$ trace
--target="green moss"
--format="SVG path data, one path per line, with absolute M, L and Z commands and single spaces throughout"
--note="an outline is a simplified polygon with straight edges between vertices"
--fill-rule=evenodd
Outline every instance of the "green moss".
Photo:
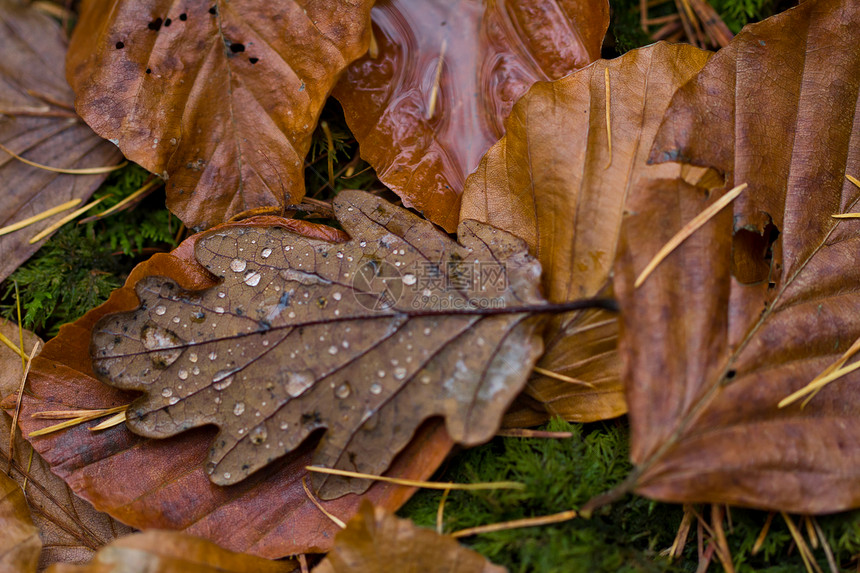
M 581 507 L 585 502 L 622 482 L 632 468 L 628 460 L 627 427 L 621 422 L 581 426 L 553 420 L 546 429 L 572 432 L 574 437 L 564 440 L 497 438 L 487 445 L 459 453 L 435 479 L 442 481 L 473 482 L 511 480 L 525 483 L 526 491 L 502 490 L 479 492 L 451 492 L 445 506 L 444 531 L 451 532 L 468 527 L 549 514 Z M 576 519 L 558 524 L 497 532 L 468 538 L 463 541 L 495 563 L 507 566 L 512 573 L 535 572 L 695 571 L 698 565 L 696 533 L 694 525 L 681 558 L 673 563 L 659 553 L 671 547 L 684 513 L 679 505 L 659 503 L 632 495 L 598 511 L 590 520 Z M 784 522 L 777 515 L 758 555 L 750 554 L 767 516 L 766 512 L 733 508 L 726 534 L 737 572 L 805 570 Z M 860 550 L 860 511 L 817 518 L 840 562 L 845 567 Z M 441 492 L 425 490 L 420 492 L 399 512 L 424 527 L 434 527 Z M 815 552 L 823 569 L 827 568 L 824 552 Z M 701 514 L 708 508 L 696 507 Z
M 164 192 L 155 192 L 135 208 L 119 212 L 101 220 L 82 224 L 67 224 L 49 239 L 38 252 L 0 285 L 2 300 L 0 311 L 4 317 L 15 320 L 16 316 L 13 283 L 18 283 L 23 310 L 23 321 L 25 328 L 33 330 L 45 338 L 55 335 L 61 325 L 75 320 L 92 308 L 105 301 L 112 290 L 121 286 L 132 267 L 156 250 L 166 250 L 174 246 L 174 236 L 179 229 L 179 221 L 164 208 Z M 148 177 L 148 173 L 137 165 L 131 165 L 112 174 L 94 195 L 93 199 L 108 196 L 90 215 L 105 211 L 141 187 Z

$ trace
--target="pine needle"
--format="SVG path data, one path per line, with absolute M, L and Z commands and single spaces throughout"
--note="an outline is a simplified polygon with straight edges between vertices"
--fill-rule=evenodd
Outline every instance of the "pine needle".
M 605 108 L 606 124 L 608 147 L 608 160 L 605 168 L 609 168 L 612 162 L 612 144 L 611 121 L 611 103 L 610 76 L 608 67 L 604 69 L 605 91 L 605 97 L 606 103 Z
M 675 538 L 671 547 L 668 551 L 668 556 L 670 560 L 680 557 L 682 554 L 691 529 L 692 522 L 694 515 L 689 505 L 685 504 L 681 523 Z
M 126 411 L 123 411 L 116 414 L 96 425 L 90 428 L 90 431 L 100 431 L 104 430 L 123 424 L 126 420 Z
M 501 437 L 526 438 L 553 439 L 562 439 L 571 438 L 574 434 L 571 432 L 559 432 L 536 430 L 522 428 L 500 429 L 495 435 Z
M 448 497 L 451 490 L 449 489 L 445 489 L 442 495 L 437 509 L 436 522 L 436 532 L 441 535 L 443 534 L 444 516 L 444 511 L 445 503 Z
M 316 466 L 306 466 L 307 471 L 339 476 L 373 480 L 405 486 L 442 490 L 448 489 L 455 490 L 485 490 L 508 489 L 525 490 L 525 484 L 511 481 L 477 483 L 467 484 L 447 482 L 432 482 L 388 477 Z
M 567 521 L 576 518 L 578 515 L 576 510 L 570 510 L 550 515 L 537 517 L 520 519 L 464 529 L 451 534 L 452 537 L 457 538 L 486 533 L 514 529 L 552 524 Z
M 428 120 L 432 119 L 435 113 L 435 109 L 441 80 L 441 76 L 443 69 L 444 60 L 447 44 L 447 39 L 444 37 L 441 45 L 440 53 L 436 68 L 434 80 L 431 91 L 426 116 Z
M 859 188 L 860 188 L 860 180 L 853 176 L 846 173 L 845 177 L 852 183 Z
M 786 512 L 780 512 L 788 527 L 792 537 L 797 546 L 805 567 L 808 573 L 823 573 L 815 560 L 809 547 L 806 543 L 802 535 Z
M 309 500 L 328 518 L 342 529 L 346 529 L 346 523 L 336 516 L 327 511 L 319 502 L 310 490 L 306 482 L 306 476 L 303 476 L 301 482 L 302 482 L 302 486 Z
M 103 212 L 85 219 L 79 223 L 85 223 L 100 220 L 113 214 L 121 210 L 131 203 L 147 195 L 154 187 L 163 182 L 160 178 L 153 177 L 150 181 L 115 205 L 109 208 Z
M 860 368 L 860 361 L 844 366 L 847 361 L 860 350 L 860 337 L 852 345 L 840 358 L 812 380 L 809 384 L 788 396 L 779 402 L 778 407 L 783 408 L 795 402 L 804 396 L 811 395 L 803 404 L 804 407 L 814 395 L 821 389 L 831 382 L 859 368 Z
M 327 161 L 328 183 L 332 190 L 334 190 L 335 183 L 334 166 L 334 158 L 335 150 L 333 138 L 331 130 L 327 122 L 325 121 L 320 122 L 320 126 L 323 131 L 327 141 Z
M 108 173 L 121 169 L 127 165 L 127 161 L 115 166 L 107 166 L 90 168 L 74 169 L 67 169 L 51 167 L 28 160 L 15 153 L 5 146 L 0 143 L 0 149 L 20 161 L 33 167 L 52 172 L 64 174 L 81 175 L 88 175 Z
M 50 235 L 66 224 L 70 222 L 82 214 L 88 211 L 110 196 L 106 195 L 86 205 L 67 215 L 60 220 L 53 224 L 36 235 L 29 240 L 29 244 L 34 244 Z
M 695 232 L 735 199 L 748 185 L 744 183 L 732 189 L 690 221 L 669 240 L 652 259 L 635 281 L 634 288 L 638 288 L 667 256 Z
M 82 423 L 121 412 L 124 412 L 130 405 L 124 405 L 122 406 L 100 410 L 96 410 L 89 414 L 80 416 L 55 425 L 31 432 L 28 435 L 29 438 L 44 436 L 61 430 L 76 426 Z
M 752 548 L 751 553 L 752 555 L 756 555 L 760 550 L 763 545 L 765 540 L 767 536 L 775 514 L 775 512 L 770 512 Z
M 836 562 L 836 560 L 829 543 L 823 531 L 815 518 L 810 518 L 810 520 L 820 541 L 825 554 L 829 569 L 830 569 L 831 573 L 839 573 L 840 569 Z
M 14 445 L 17 426 L 27 377 L 29 373 L 33 358 L 41 346 L 38 340 L 34 345 L 27 360 L 24 363 L 21 381 L 18 392 L 14 414 L 10 431 L 9 454 L 9 463 L 6 474 L 11 472 L 14 455 Z
M 74 199 L 62 204 L 49 209 L 38 214 L 2 228 L 0 228 L 0 236 L 13 232 L 26 227 L 47 218 L 76 206 L 83 201 L 80 199 Z
M 591 388 L 595 388 L 594 384 L 573 378 L 550 370 L 535 366 L 533 370 L 535 373 L 561 381 L 573 384 L 582 385 Z
M 16 345 L 11 340 L 1 333 L 0 334 L 0 342 L 1 342 L 12 350 L 24 359 L 26 359 L 26 354 Z

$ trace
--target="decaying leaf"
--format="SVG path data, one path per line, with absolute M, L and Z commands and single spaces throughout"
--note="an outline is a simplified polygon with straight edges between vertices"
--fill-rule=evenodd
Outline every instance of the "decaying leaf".
M 153 572 L 164 573 L 288 573 L 299 570 L 294 560 L 272 561 L 245 554 L 241 554 L 226 550 L 211 542 L 176 532 L 162 531 L 148 531 L 120 538 L 99 550 L 90 564 L 82 565 L 57 564 L 49 569 L 47 573 L 149 573 Z
M 20 487 L 9 477 L 0 471 L 0 533 L 0 573 L 36 573 L 41 547 L 38 531 L 33 524 L 27 502 Z
M 506 233 L 474 221 L 461 223 L 458 244 L 423 219 L 365 192 L 344 190 L 334 201 L 335 215 L 352 238 L 344 244 L 306 238 L 279 227 L 230 227 L 199 239 L 194 256 L 222 282 L 204 291 L 182 289 L 172 278 L 147 277 L 136 284 L 140 309 L 103 319 L 93 330 L 94 369 L 115 387 L 146 392 L 128 411 L 128 427 L 140 435 L 162 439 L 202 425 L 217 425 L 220 429 L 208 457 L 207 471 L 216 485 L 234 484 L 299 446 L 316 430 L 327 430 L 314 455 L 314 464 L 373 474 L 383 473 L 423 421 L 435 416 L 445 417 L 448 434 L 459 443 L 474 445 L 489 440 L 498 428 L 502 413 L 521 389 L 542 347 L 537 329 L 539 317 L 524 311 L 482 316 L 473 311 L 544 304 L 538 292 L 539 265 L 527 252 L 524 242 Z M 316 481 L 325 500 L 368 489 L 368 481 L 319 475 Z
M 650 180 L 700 177 L 702 170 L 669 164 L 648 166 L 646 161 L 654 136 L 674 91 L 701 69 L 710 53 L 685 45 L 658 43 L 610 61 L 602 60 L 561 80 L 537 83 L 515 106 L 506 124 L 507 134 L 487 153 L 477 171 L 467 179 L 460 218 L 475 219 L 495 225 L 523 238 L 542 265 L 544 291 L 553 303 L 611 292 L 611 276 L 626 199 L 631 190 Z M 546 351 L 537 366 L 558 376 L 535 375 L 525 389 L 548 417 L 559 416 L 572 421 L 585 422 L 619 416 L 626 411 L 617 352 L 618 323 L 615 314 L 601 310 L 587 310 L 554 317 L 545 335 Z M 611 150 L 607 125 L 607 77 L 610 85 Z
M 507 569 L 492 564 L 476 552 L 461 545 L 452 537 L 439 534 L 431 530 L 417 527 L 408 520 L 397 518 L 381 508 L 374 508 L 370 502 L 364 502 L 358 513 L 336 537 L 334 547 L 324 560 L 314 569 L 315 573 L 399 573 L 405 571 L 420 571 L 428 573 L 504 573 Z
M 503 133 L 503 123 L 515 101 L 537 80 L 557 79 L 596 60 L 610 19 L 607 0 L 500 0 L 488 3 L 471 0 L 388 0 L 379 3 L 373 10 L 374 33 L 379 49 L 350 66 L 333 93 L 344 107 L 347 123 L 360 144 L 362 157 L 374 167 L 380 179 L 401 197 L 405 205 L 420 210 L 427 218 L 452 232 L 457 228 L 460 196 L 466 176 L 477 167 L 483 154 Z
M 366 51 L 370 37 L 369 20 L 372 0 L 317 0 L 313 2 L 245 0 L 198 2 L 163 0 L 91 0 L 83 2 L 80 18 L 73 35 L 67 63 L 68 77 L 77 95 L 76 107 L 83 118 L 102 136 L 114 140 L 127 157 L 166 179 L 167 204 L 188 227 L 207 228 L 249 209 L 297 203 L 304 194 L 303 161 L 324 102 L 343 69 Z
M 622 308 L 622 352 L 625 358 L 637 492 L 670 501 L 728 503 L 803 513 L 832 512 L 860 506 L 860 377 L 855 372 L 828 385 L 804 407 L 800 402 L 781 409 L 776 404 L 834 363 L 860 336 L 859 264 L 860 221 L 833 219 L 834 214 L 858 210 L 860 190 L 844 176 L 860 172 L 860 5 L 852 1 L 808 0 L 796 8 L 747 28 L 675 96 L 651 155 L 658 159 L 681 158 L 724 170 L 733 184 L 749 183 L 748 190 L 668 256 L 638 290 L 632 287 L 635 277 L 670 236 L 714 199 L 682 183 L 645 185 L 631 194 L 615 285 Z
M 80 168 L 106 166 L 117 163 L 121 156 L 114 146 L 98 137 L 72 111 L 73 94 L 64 78 L 63 65 L 66 49 L 66 41 L 57 23 L 35 9 L 14 0 L 0 0 L 0 52 L 4 55 L 0 70 L 0 144 L 34 162 L 58 168 Z M 86 201 L 107 175 L 72 175 L 53 172 L 26 165 L 0 149 L 0 227 L 7 227 L 74 199 Z M 62 217 L 63 213 L 10 233 L 0 235 L 0 280 L 4 279 L 39 249 L 42 243 L 29 244 L 29 240 Z
M 97 420 L 31 440 L 35 449 L 80 497 L 119 520 L 138 528 L 174 529 L 212 541 L 228 549 L 273 558 L 299 553 L 328 551 L 338 527 L 318 510 L 304 492 L 301 479 L 312 479 L 304 468 L 311 463 L 312 443 L 233 487 L 212 485 L 203 468 L 214 433 L 202 428 L 168 440 L 149 440 L 130 433 L 124 424 L 99 433 L 90 431 Z M 35 360 L 28 379 L 28 393 L 24 396 L 20 427 L 24 435 L 56 422 L 32 418 L 36 413 L 53 410 L 113 408 L 131 402 L 135 396 L 104 385 L 95 378 L 89 353 L 93 325 L 106 314 L 133 310 L 140 305 L 133 286 L 146 276 L 171 276 L 184 290 L 203 290 L 219 283 L 194 260 L 194 248 L 200 234 L 191 236 L 170 254 L 158 254 L 132 270 L 125 287 L 113 292 L 109 300 L 74 323 L 62 327 L 59 336 L 49 341 Z M 428 479 L 448 453 L 453 444 L 440 424 L 430 424 L 420 429 L 413 441 L 396 459 L 386 475 L 411 479 Z M 402 505 L 416 489 L 376 482 L 364 496 L 349 495 L 321 504 L 332 514 L 347 520 L 354 514 L 363 496 L 393 511 Z M 322 240 L 345 241 L 347 236 L 338 231 L 300 221 L 265 217 L 226 225 L 222 229 L 259 225 L 268 227 L 282 225 L 300 234 Z

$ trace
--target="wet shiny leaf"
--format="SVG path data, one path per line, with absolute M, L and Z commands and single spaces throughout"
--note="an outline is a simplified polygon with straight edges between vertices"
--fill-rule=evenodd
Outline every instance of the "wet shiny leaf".
M 483 154 L 503 133 L 503 123 L 515 101 L 537 80 L 557 79 L 598 59 L 610 17 L 607 0 L 500 0 L 492 2 L 469 0 L 389 0 L 380 2 L 373 10 L 374 33 L 378 46 L 378 56 L 368 55 L 350 66 L 334 93 L 344 108 L 348 125 L 360 144 L 362 157 L 374 167 L 380 179 L 400 196 L 406 206 L 418 209 L 423 215 L 452 233 L 457 228 L 460 196 L 466 176 L 477 167 Z
M 94 327 L 93 365 L 111 386 L 146 392 L 129 410 L 128 426 L 139 435 L 163 439 L 200 426 L 215 425 L 221 428 L 208 455 L 207 471 L 216 485 L 235 484 L 301 445 L 315 431 L 326 429 L 313 458 L 317 465 L 375 474 L 383 473 L 425 419 L 444 416 L 448 434 L 459 443 L 472 446 L 489 440 L 498 429 L 502 413 L 521 389 L 542 346 L 536 330 L 540 317 L 523 311 L 485 316 L 458 312 L 544 304 L 538 292 L 539 264 L 527 254 L 525 244 L 511 235 L 474 221 L 459 226 L 459 245 L 426 221 L 365 192 L 343 191 L 334 200 L 335 215 L 352 238 L 343 244 L 306 238 L 279 227 L 233 227 L 207 234 L 198 241 L 195 255 L 200 264 L 222 280 L 217 286 L 202 291 L 183 289 L 172 279 L 150 275 L 135 285 L 141 306 L 133 312 L 106 317 Z M 367 490 L 368 481 L 320 476 L 316 481 L 325 500 Z
M 302 479 L 312 479 L 303 468 L 312 462 L 312 442 L 238 485 L 224 488 L 211 483 L 203 468 L 214 433 L 202 428 L 168 440 L 149 440 L 133 434 L 123 425 L 101 432 L 89 431 L 96 421 L 31 440 L 33 447 L 50 465 L 52 471 L 66 481 L 74 493 L 123 522 L 142 529 L 174 529 L 215 542 L 226 549 L 272 558 L 307 552 L 326 552 L 331 546 L 337 526 L 316 508 L 303 490 Z M 171 276 L 183 289 L 198 290 L 212 287 L 219 282 L 194 260 L 194 247 L 201 234 L 191 236 L 170 254 L 159 254 L 134 269 L 124 287 L 114 292 L 109 300 L 73 324 L 63 326 L 58 337 L 49 341 L 34 362 L 28 381 L 29 393 L 24 396 L 20 428 L 24 434 L 56 423 L 52 420 L 33 419 L 32 415 L 47 410 L 108 408 L 130 403 L 136 396 L 104 385 L 95 378 L 89 353 L 93 325 L 106 314 L 132 310 L 140 305 L 133 286 L 146 276 Z M 453 443 L 439 424 L 430 424 L 421 427 L 410 445 L 395 460 L 387 475 L 409 479 L 427 479 L 447 455 Z M 264 216 L 220 228 L 285 226 L 294 232 L 320 240 L 343 241 L 347 237 L 339 231 L 299 221 Z M 399 508 L 413 493 L 414 488 L 377 483 L 363 497 L 392 510 Z M 355 513 L 362 497 L 349 495 L 321 504 L 334 515 L 347 520 Z

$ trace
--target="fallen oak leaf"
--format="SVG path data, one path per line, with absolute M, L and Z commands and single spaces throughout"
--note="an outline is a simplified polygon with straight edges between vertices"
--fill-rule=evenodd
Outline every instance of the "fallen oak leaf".
M 799 403 L 780 409 L 777 403 L 833 364 L 860 335 L 857 251 L 860 229 L 856 220 L 834 220 L 830 215 L 857 209 L 860 190 L 843 177 L 860 169 L 858 116 L 844 113 L 860 106 L 860 36 L 860 5 L 836 0 L 809 0 L 791 10 L 744 29 L 727 48 L 714 56 L 699 75 L 676 93 L 652 150 L 653 160 L 682 159 L 724 170 L 731 185 L 747 182 L 750 187 L 732 203 L 670 254 L 637 290 L 634 278 L 674 232 L 715 200 L 682 183 L 642 186 L 631 199 L 614 285 L 624 312 L 622 341 L 631 425 L 631 456 L 637 467 L 624 488 L 665 501 L 726 503 L 797 513 L 828 513 L 860 506 L 860 428 L 855 424 L 860 405 L 856 371 L 827 386 L 804 408 Z
M 0 75 L 0 145 L 32 162 L 63 169 L 115 165 L 122 157 L 114 146 L 98 137 L 71 111 L 74 95 L 65 80 L 62 65 L 66 50 L 66 41 L 58 24 L 34 8 L 12 0 L 0 0 L 0 50 L 6 57 Z M 56 214 L 38 218 L 40 214 L 60 205 L 70 208 L 87 199 L 105 179 L 105 174 L 77 175 L 61 174 L 26 164 L 0 150 L 0 226 L 8 232 L 0 232 L 0 252 L 4 253 L 0 266 L 0 280 L 4 279 L 38 250 L 39 246 L 27 242 L 59 218 Z M 8 228 L 32 218 L 38 219 L 9 233 Z
M 272 561 L 251 555 L 232 552 L 206 540 L 175 532 L 154 530 L 130 535 L 117 539 L 98 551 L 89 564 L 81 565 L 57 564 L 48 569 L 47 573 L 147 573 L 156 571 L 160 573 L 289 573 L 299 570 L 295 560 Z
M 42 543 L 38 561 L 38 571 L 43 570 L 54 562 L 75 563 L 88 561 L 96 549 L 119 535 L 130 533 L 130 528 L 97 511 L 88 503 L 74 495 L 64 481 L 51 472 L 48 465 L 21 436 L 20 432 L 16 432 L 14 454 L 10 476 L 23 489 Z M 23 372 L 20 354 L 0 346 L 0 396 L 9 396 L 13 406 Z M 5 465 L 10 453 L 8 447 L 12 425 L 12 416 L 0 413 L 0 463 Z M 0 318 L 0 332 L 9 339 L 18 340 L 18 326 Z M 24 350 L 28 355 L 40 340 L 34 333 L 24 330 Z
M 461 545 L 452 537 L 439 534 L 431 530 L 417 527 L 410 521 L 393 516 L 381 508 L 374 508 L 370 502 L 364 502 L 356 515 L 336 537 L 333 549 L 315 569 L 314 573 L 393 573 L 409 570 L 419 570 L 434 573 L 452 572 L 461 573 L 504 573 L 507 569 L 492 564 L 476 552 Z
M 33 524 L 26 500 L 20 487 L 11 478 L 0 472 L 0 531 L 4 532 L 0 538 L 0 573 L 36 573 L 42 544 L 37 529 Z
M 33 446 L 49 465 L 50 470 L 67 482 L 74 493 L 119 520 L 139 528 L 173 529 L 210 540 L 228 549 L 273 558 L 308 552 L 326 552 L 330 547 L 337 527 L 310 502 L 302 488 L 302 479 L 309 476 L 303 468 L 311 463 L 312 444 L 233 487 L 213 486 L 202 469 L 213 434 L 205 430 L 193 431 L 171 440 L 147 440 L 130 433 L 124 425 L 98 433 L 90 431 L 92 422 L 32 440 Z M 53 423 L 32 416 L 45 411 L 110 408 L 130 403 L 134 396 L 102 384 L 96 379 L 88 352 L 94 324 L 107 313 L 134 310 L 140 304 L 132 286 L 147 275 L 171 275 L 184 289 L 199 290 L 215 286 L 218 281 L 194 260 L 194 246 L 201 235 L 193 235 L 169 254 L 158 254 L 138 266 L 131 273 L 124 288 L 116 290 L 105 304 L 91 311 L 74 323 L 61 327 L 59 336 L 49 341 L 33 362 L 19 424 L 24 435 Z M 396 459 L 386 475 L 419 480 L 429 478 L 453 446 L 440 423 L 422 426 L 410 445 Z M 364 496 L 349 495 L 321 504 L 331 513 L 349 520 L 364 497 L 393 511 L 407 501 L 416 488 L 381 484 L 374 484 Z M 296 233 L 333 242 L 345 241 L 348 237 L 340 231 L 302 221 L 263 216 L 223 227 L 283 225 Z M 225 519 L 232 527 L 222 527 Z
M 219 426 L 206 469 L 215 484 L 234 484 L 299 446 L 316 430 L 327 429 L 314 455 L 314 464 L 380 475 L 422 422 L 436 416 L 444 417 L 448 434 L 460 444 L 475 445 L 489 440 L 496 432 L 505 409 L 521 389 L 542 347 L 538 331 L 540 312 L 556 311 L 537 292 L 540 268 L 519 239 L 481 223 L 466 221 L 459 226 L 459 245 L 421 218 L 365 192 L 343 191 L 334 199 L 335 216 L 353 238 L 338 244 L 302 237 L 279 228 L 240 227 L 207 234 L 198 241 L 194 256 L 223 282 L 204 291 L 181 290 L 171 278 L 147 277 L 135 286 L 141 303 L 136 311 L 103 318 L 93 330 L 93 360 L 96 371 L 115 387 L 146 392 L 129 408 L 127 424 L 134 433 L 164 439 L 200 425 Z M 368 481 L 314 475 L 323 500 L 367 490 Z
M 629 52 L 614 60 L 601 60 L 558 81 L 537 83 L 517 103 L 506 123 L 506 135 L 484 156 L 478 169 L 466 180 L 460 217 L 487 222 L 523 238 L 544 269 L 542 280 L 549 301 L 556 302 L 611 292 L 612 269 L 629 192 L 647 180 L 687 178 L 698 183 L 705 170 L 669 164 L 647 165 L 648 154 L 662 117 L 676 89 L 693 77 L 706 63 L 711 53 L 687 45 L 659 43 Z M 626 412 L 617 346 L 618 324 L 614 312 L 586 310 L 553 317 L 545 334 L 546 350 L 524 392 L 536 401 L 545 421 L 556 415 L 575 422 L 587 422 L 620 416 Z M 530 422 L 522 413 L 517 411 L 515 419 Z M 699 185 L 714 185 L 704 178 Z
M 504 133 L 503 123 L 515 101 L 536 81 L 560 78 L 597 60 L 609 22 L 609 8 L 607 0 L 501 0 L 490 2 L 447 0 L 390 0 L 376 4 L 372 13 L 379 53 L 369 55 L 351 65 L 332 93 L 342 105 L 349 128 L 359 142 L 361 155 L 376 171 L 381 181 L 401 197 L 405 206 L 419 209 L 425 217 L 453 233 L 457 228 L 460 197 L 466 177 L 477 167 L 483 154 Z
M 371 0 L 317 0 L 312 2 L 216 1 L 210 4 L 156 0 L 112 0 L 108 5 L 98 0 L 85 1 L 71 41 L 66 71 L 77 96 L 76 109 L 97 133 L 116 142 L 125 156 L 166 179 L 167 206 L 190 228 L 208 228 L 246 210 L 263 207 L 283 208 L 304 196 L 303 163 L 323 104 L 343 69 L 368 49 Z

